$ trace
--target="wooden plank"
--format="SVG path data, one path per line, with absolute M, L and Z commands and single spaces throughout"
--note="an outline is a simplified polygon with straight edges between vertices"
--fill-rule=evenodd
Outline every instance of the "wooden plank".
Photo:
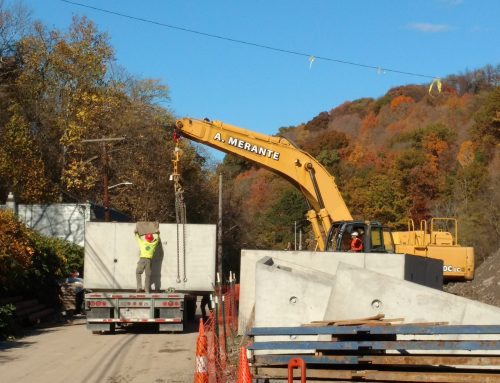
M 353 379 L 352 371 L 348 370 L 334 370 L 306 369 L 306 377 L 308 378 L 327 379 Z M 288 378 L 288 368 L 269 368 L 265 367 L 263 368 L 256 368 L 252 378 Z M 293 373 L 295 377 L 300 377 L 300 372 L 296 368 Z
M 451 355 L 422 355 L 377 355 L 361 356 L 359 359 L 360 363 L 369 363 L 373 365 L 406 365 L 429 366 L 500 366 L 500 355 L 461 355 L 457 354 Z
M 488 372 L 482 373 L 473 373 L 465 371 L 461 371 L 457 370 L 456 372 L 437 372 L 403 371 L 363 371 L 352 375 L 366 379 L 370 379 L 375 381 L 392 382 L 411 382 L 448 383 L 500 383 L 500 375 L 498 374 Z
M 390 318 L 388 319 L 381 319 L 381 321 L 386 322 L 404 322 L 405 319 L 403 318 Z
M 302 358 L 307 365 L 315 365 L 319 364 L 332 365 L 362 364 L 379 365 L 389 365 L 428 366 L 500 366 L 500 355 L 399 355 L 306 355 L 289 354 L 285 355 L 255 355 L 251 366 L 260 366 L 287 365 L 289 360 L 295 358 Z
M 11 304 L 15 305 L 18 301 L 19 302 L 23 300 L 23 297 L 21 296 L 12 296 L 8 297 L 1 297 L 0 300 L 0 305 L 4 305 Z
M 456 372 L 439 372 L 417 371 L 389 371 L 367 370 L 345 370 L 323 369 L 307 369 L 306 372 L 307 383 L 312 379 L 343 379 L 346 381 L 359 381 L 360 378 L 364 383 L 367 380 L 374 382 L 406 382 L 419 383 L 423 382 L 442 383 L 500 383 L 500 374 L 487 371 L 483 372 L 473 372 L 461 370 L 456 370 Z M 283 379 L 288 377 L 288 372 L 287 368 L 256 368 L 252 378 Z M 294 378 L 300 378 L 300 371 L 295 369 L 293 374 Z
M 305 324 L 302 326 L 306 326 L 310 325 L 314 326 L 318 324 L 321 325 L 327 326 L 334 325 L 352 325 L 363 324 L 364 322 L 377 320 L 381 319 L 385 317 L 385 314 L 378 314 L 373 316 L 364 318 L 347 320 L 331 320 L 315 321 L 311 321 L 310 324 Z
M 351 365 L 359 363 L 359 356 L 349 355 L 344 356 L 342 355 L 331 356 L 315 355 L 302 355 L 256 355 L 251 363 L 252 366 L 256 367 L 263 366 L 261 367 L 276 365 L 287 365 L 290 359 L 299 358 L 303 360 L 307 365 L 316 364 L 330 364 Z

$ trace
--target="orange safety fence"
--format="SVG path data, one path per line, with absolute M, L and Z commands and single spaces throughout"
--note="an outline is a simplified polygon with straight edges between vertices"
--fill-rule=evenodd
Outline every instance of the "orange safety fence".
M 238 358 L 240 350 L 240 346 L 237 342 L 238 305 L 239 285 L 232 283 L 228 285 L 218 286 L 217 287 L 211 301 L 211 309 L 209 313 L 208 318 L 204 324 L 204 330 L 207 340 L 207 361 L 208 383 L 235 383 L 238 376 L 238 369 L 242 367 L 238 365 Z
M 199 329 L 199 333 L 197 341 L 196 354 L 196 365 L 195 372 L 194 383 L 208 383 L 208 356 L 207 358 L 208 346 L 207 337 L 205 336 L 204 329 L 204 325 L 202 320 L 200 318 Z

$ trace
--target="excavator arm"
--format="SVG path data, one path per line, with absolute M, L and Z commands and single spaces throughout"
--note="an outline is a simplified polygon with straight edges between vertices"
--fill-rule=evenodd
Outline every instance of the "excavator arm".
M 295 146 L 287 139 L 258 133 L 218 121 L 201 120 L 190 118 L 184 118 L 176 121 L 176 127 L 182 134 L 190 139 L 230 154 L 244 158 L 269 170 L 288 180 L 304 194 L 309 207 L 307 218 L 311 223 L 320 250 L 324 250 L 326 246 L 326 237 L 333 221 L 352 220 L 352 217 L 336 185 L 334 177 L 313 157 Z M 320 191 L 329 191 L 326 195 Z

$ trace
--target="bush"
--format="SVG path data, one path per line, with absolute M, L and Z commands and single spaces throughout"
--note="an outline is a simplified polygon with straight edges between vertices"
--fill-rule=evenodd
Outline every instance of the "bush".
M 82 270 L 83 264 L 83 248 L 60 239 L 43 236 L 28 228 L 15 217 L 10 211 L 0 211 L 0 295 L 22 295 L 35 298 L 48 305 L 56 305 L 58 301 L 59 289 L 58 280 L 69 275 L 71 270 Z
M 0 306 L 0 340 L 3 340 L 14 334 L 16 331 L 16 324 L 14 318 L 15 306 L 11 304 Z

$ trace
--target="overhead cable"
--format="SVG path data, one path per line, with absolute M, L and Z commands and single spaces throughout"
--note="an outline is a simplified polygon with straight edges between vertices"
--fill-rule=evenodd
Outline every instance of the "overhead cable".
M 168 28 L 212 38 L 259 48 L 283 53 L 288 54 L 307 57 L 312 64 L 311 57 L 315 60 L 320 60 L 371 69 L 375 69 L 379 73 L 388 72 L 405 75 L 433 79 L 439 79 L 439 76 L 435 76 L 424 74 L 406 71 L 359 63 L 341 59 L 337 59 L 324 56 L 312 55 L 314 54 L 290 50 L 252 42 L 227 37 L 199 31 L 183 27 L 168 24 L 152 20 L 129 15 L 122 13 L 105 9 L 84 4 L 68 0 L 60 0 L 62 2 L 94 10 L 100 12 L 155 25 Z

